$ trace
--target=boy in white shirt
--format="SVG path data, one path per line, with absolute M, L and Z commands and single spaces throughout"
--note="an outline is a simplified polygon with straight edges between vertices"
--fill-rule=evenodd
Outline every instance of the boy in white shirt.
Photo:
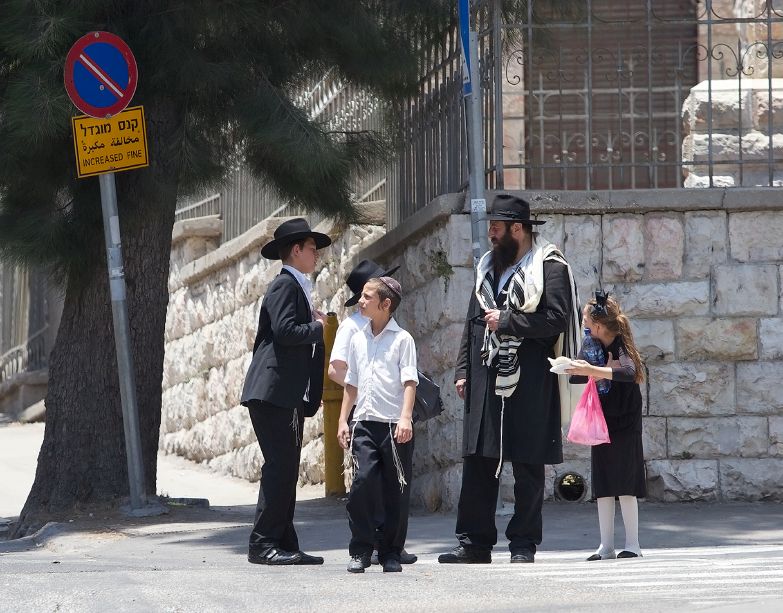
M 373 511 L 377 503 L 377 492 L 381 491 L 384 511 L 383 537 L 378 546 L 379 559 L 385 572 L 401 572 L 400 555 L 406 540 L 410 491 L 409 482 L 412 476 L 412 414 L 418 380 L 415 344 L 410 334 L 398 326 L 392 315 L 402 298 L 400 284 L 390 277 L 371 278 L 365 285 L 359 303 L 359 311 L 370 320 L 361 331 L 353 335 L 349 347 L 345 387 L 337 435 L 340 445 L 347 450 L 350 443 L 355 470 L 347 507 L 351 532 L 349 573 L 361 573 L 369 566 L 375 538 L 376 520 Z M 354 404 L 355 408 L 350 426 L 347 419 Z
M 351 338 L 365 326 L 369 320 L 357 310 L 352 314 L 344 318 L 337 330 L 329 359 L 328 375 L 330 379 L 344 386 L 347 369 L 348 352 Z M 400 268 L 396 265 L 389 269 L 385 269 L 372 260 L 364 259 L 353 268 L 346 279 L 346 284 L 353 295 L 343 304 L 347 308 L 355 306 L 360 299 L 364 285 L 369 279 L 387 276 L 391 277 Z M 375 513 L 377 526 L 376 531 L 376 543 L 382 538 L 383 524 L 383 510 L 378 504 Z M 402 565 L 415 563 L 418 559 L 416 555 L 410 553 L 403 549 L 400 554 L 400 561 Z M 371 564 L 379 564 L 377 546 L 371 557 Z M 348 421 L 352 421 L 349 414 Z

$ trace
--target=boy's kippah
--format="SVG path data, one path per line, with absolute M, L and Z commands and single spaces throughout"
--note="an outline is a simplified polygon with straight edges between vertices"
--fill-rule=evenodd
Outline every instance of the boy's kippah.
M 385 276 L 379 278 L 381 282 L 382 282 L 393 292 L 401 299 L 402 297 L 401 287 L 398 281 L 391 277 Z

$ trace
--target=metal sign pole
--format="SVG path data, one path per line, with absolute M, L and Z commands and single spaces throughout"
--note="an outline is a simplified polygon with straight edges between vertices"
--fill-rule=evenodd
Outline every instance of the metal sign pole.
M 470 26 L 470 0 L 459 0 L 459 14 L 463 61 L 463 93 L 465 104 L 467 137 L 468 135 L 469 183 L 471 206 L 471 222 L 473 259 L 475 268 L 480 257 L 489 249 L 486 224 L 486 211 L 483 142 L 481 107 L 481 89 L 479 73 L 478 46 L 478 35 Z
M 471 224 L 472 248 L 474 269 L 478 275 L 478 263 L 481 256 L 489 250 L 489 242 L 487 232 L 483 143 L 481 93 L 478 52 L 478 33 L 470 28 L 470 0 L 459 0 L 458 10 L 463 61 L 463 96 L 465 103 L 466 123 L 468 142 L 469 172 L 469 184 L 471 204 Z M 503 510 L 500 476 L 498 478 L 498 497 L 496 503 L 496 510 Z
M 126 287 L 124 274 L 119 221 L 114 173 L 99 175 L 102 208 L 111 300 L 119 379 L 130 490 L 130 505 L 132 510 L 139 510 L 147 504 L 146 497 L 136 396 L 134 368 L 130 346 L 130 337 L 126 298 Z

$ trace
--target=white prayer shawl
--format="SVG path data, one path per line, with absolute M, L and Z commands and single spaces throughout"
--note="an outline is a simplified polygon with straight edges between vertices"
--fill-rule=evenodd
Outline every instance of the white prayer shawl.
M 532 313 L 538 308 L 544 289 L 543 261 L 556 261 L 565 265 L 568 271 L 571 291 L 571 311 L 569 315 L 567 329 L 556 344 L 556 352 L 574 358 L 578 355 L 581 338 L 578 331 L 580 326 L 579 304 L 576 286 L 571 269 L 561 252 L 551 243 L 541 237 L 533 240 L 532 255 L 515 270 L 508 285 L 506 308 L 523 313 Z M 517 352 L 523 338 L 491 332 L 486 327 L 481 354 L 486 366 L 492 365 L 497 358 L 497 374 L 494 393 L 501 397 L 500 456 L 496 478 L 502 469 L 503 447 L 503 428 L 505 399 L 513 394 L 519 381 L 520 369 Z M 480 259 L 477 268 L 475 293 L 479 304 L 483 310 L 497 309 L 490 273 L 492 269 L 492 251 L 488 251 Z

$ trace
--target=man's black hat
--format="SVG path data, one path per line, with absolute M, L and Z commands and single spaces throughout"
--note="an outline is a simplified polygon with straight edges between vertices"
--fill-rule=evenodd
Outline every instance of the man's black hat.
M 346 284 L 354 294 L 350 299 L 345 302 L 344 306 L 349 307 L 355 305 L 358 301 L 365 283 L 372 278 L 378 278 L 386 276 L 390 276 L 399 269 L 399 266 L 395 266 L 390 269 L 385 270 L 375 262 L 371 260 L 365 259 L 358 263 L 350 273 L 346 280 Z
M 274 239 L 263 246 L 261 250 L 261 254 L 264 258 L 272 260 L 280 260 L 279 249 L 294 242 L 311 237 L 315 240 L 317 250 L 321 249 L 331 244 L 331 239 L 328 235 L 311 230 L 307 221 L 301 217 L 284 221 L 274 232 Z
M 536 225 L 540 225 L 547 222 L 530 218 L 530 206 L 528 202 L 517 196 L 502 193 L 496 195 L 491 205 L 491 209 L 487 214 L 487 220 L 493 220 L 508 221 Z

